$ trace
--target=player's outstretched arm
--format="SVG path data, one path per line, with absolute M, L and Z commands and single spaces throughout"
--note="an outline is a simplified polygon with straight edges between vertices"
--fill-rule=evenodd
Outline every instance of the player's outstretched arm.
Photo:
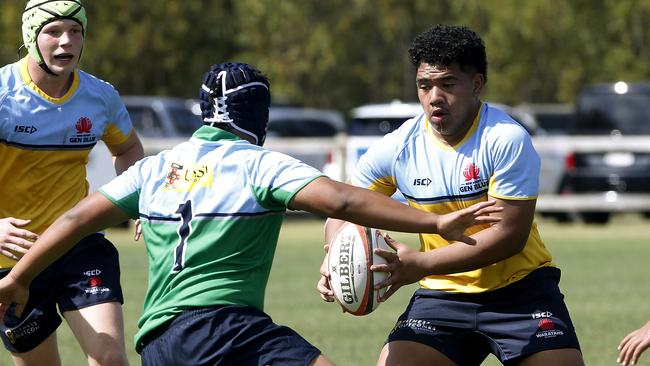
M 617 362 L 625 366 L 637 364 L 639 357 L 644 351 L 650 347 L 650 320 L 644 326 L 628 334 L 620 343 L 618 347 L 619 354 Z
M 33 247 L 28 251 L 4 279 L 0 280 L 0 320 L 10 303 L 15 302 L 19 310 L 24 305 L 27 297 L 25 292 L 32 280 L 44 269 L 71 248 L 84 237 L 90 234 L 120 223 L 130 218 L 124 212 L 101 194 L 96 192 L 83 200 L 56 220 L 36 241 Z
M 502 208 L 494 207 L 494 202 L 482 202 L 462 211 L 458 214 L 441 220 L 439 215 L 412 208 L 379 193 L 338 182 L 326 177 L 320 177 L 311 182 L 296 194 L 290 204 L 292 208 L 299 209 L 329 217 L 340 219 L 371 227 L 395 231 L 421 233 L 441 233 L 450 239 L 463 241 L 468 239 L 462 233 L 466 228 L 478 224 L 489 224 L 499 222 L 500 218 L 489 214 L 500 212 Z

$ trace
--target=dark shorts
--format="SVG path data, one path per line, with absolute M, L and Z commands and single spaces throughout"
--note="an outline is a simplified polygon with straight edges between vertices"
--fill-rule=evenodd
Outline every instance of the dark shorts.
M 160 327 L 145 337 L 141 354 L 142 366 L 191 365 L 228 366 L 232 365 L 245 366 L 253 365 L 266 366 L 308 366 L 321 352 L 289 327 L 276 325 L 267 314 L 251 307 L 235 306 L 220 306 L 216 307 L 186 310 L 166 325 Z
M 406 340 L 425 344 L 441 352 L 459 365 L 480 365 L 490 352 L 505 364 L 514 364 L 529 355 L 542 351 L 561 348 L 571 348 L 580 349 L 575 331 L 558 285 L 560 278 L 560 270 L 552 267 L 544 267 L 536 270 L 518 282 L 497 290 L 478 294 L 463 294 L 421 289 L 415 292 L 406 310 L 400 317 L 388 337 L 387 342 Z
M 0 327 L 3 343 L 8 350 L 15 353 L 27 352 L 36 347 L 55 331 L 62 321 L 56 309 L 57 304 L 61 313 L 109 302 L 123 302 L 122 290 L 120 284 L 120 273 L 118 253 L 115 247 L 101 234 L 93 234 L 83 239 L 68 252 L 38 275 L 31 283 L 29 300 L 20 319 L 15 317 L 12 308 L 8 311 Z M 8 274 L 8 270 L 0 274 L 0 278 Z

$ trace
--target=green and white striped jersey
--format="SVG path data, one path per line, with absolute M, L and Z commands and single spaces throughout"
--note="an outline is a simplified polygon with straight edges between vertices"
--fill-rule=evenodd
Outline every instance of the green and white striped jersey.
M 186 142 L 140 161 L 112 181 L 101 188 L 100 192 L 135 219 L 140 218 L 148 255 L 148 284 L 143 314 L 139 322 L 140 330 L 135 338 L 136 350 L 140 350 L 142 337 L 187 308 L 234 304 L 250 306 L 263 310 L 264 294 L 285 210 L 293 196 L 308 183 L 323 175 L 319 171 L 291 157 L 250 144 L 221 129 L 203 126 Z

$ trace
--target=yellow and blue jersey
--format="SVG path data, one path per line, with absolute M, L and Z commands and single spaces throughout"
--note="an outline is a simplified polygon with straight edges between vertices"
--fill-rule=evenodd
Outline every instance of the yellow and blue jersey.
M 405 122 L 399 129 L 385 136 L 361 157 L 352 180 L 352 184 L 390 195 L 398 191 L 403 194 L 409 205 L 425 211 L 446 214 L 487 200 L 489 196 L 506 200 L 532 200 L 537 198 L 539 181 L 540 160 L 525 129 L 503 112 L 484 103 L 465 137 L 454 146 L 445 145 L 435 137 L 426 116 L 422 114 Z M 520 279 L 537 268 L 552 265 L 551 256 L 540 237 L 535 223 L 533 223 L 525 248 L 514 256 L 480 269 L 461 273 L 425 277 L 419 283 L 424 288 L 454 292 L 474 293 L 492 290 L 505 286 Z M 448 241 L 436 234 L 420 234 L 420 251 L 429 251 L 448 245 Z M 467 230 L 469 236 L 489 226 L 478 225 Z
M 26 58 L 0 69 L 0 183 L 0 217 L 11 217 L 33 220 L 26 228 L 40 235 L 56 218 L 69 209 L 87 195 L 86 165 L 90 151 L 101 138 L 108 146 L 118 145 L 126 141 L 133 130 L 129 116 L 117 92 L 111 85 L 80 70 L 75 70 L 72 84 L 68 92 L 60 98 L 52 98 L 35 85 L 28 72 Z M 0 268 L 11 268 L 16 262 L 0 254 Z

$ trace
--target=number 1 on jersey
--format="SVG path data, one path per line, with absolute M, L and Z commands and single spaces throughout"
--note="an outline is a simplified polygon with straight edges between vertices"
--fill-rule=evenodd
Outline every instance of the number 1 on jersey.
M 176 213 L 181 214 L 181 224 L 177 232 L 180 238 L 179 242 L 174 251 L 174 264 L 172 269 L 172 273 L 178 273 L 184 268 L 185 252 L 187 241 L 191 230 L 190 223 L 192 219 L 192 210 L 191 201 L 189 200 L 184 203 L 180 204 Z

